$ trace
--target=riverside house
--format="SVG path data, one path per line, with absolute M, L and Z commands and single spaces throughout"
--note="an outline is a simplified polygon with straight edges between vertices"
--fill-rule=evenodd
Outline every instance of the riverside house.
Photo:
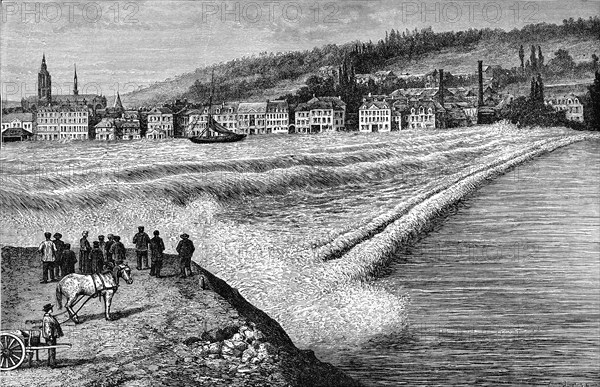
M 118 137 L 116 120 L 113 118 L 103 118 L 99 123 L 94 126 L 96 135 L 96 140 L 104 141 L 108 141 L 117 139 Z
M 259 102 L 251 103 L 245 102 L 239 104 L 238 111 L 238 134 L 247 134 L 251 135 L 256 134 L 262 134 L 266 133 L 266 120 L 267 102 Z
M 385 100 L 383 101 L 378 101 L 364 102 L 359 109 L 359 132 L 387 132 L 391 131 L 392 124 L 391 105 Z
M 289 107 L 287 101 L 283 100 L 274 100 L 272 101 L 267 101 L 266 124 L 266 133 L 287 134 L 289 126 Z
M 61 139 L 84 140 L 89 139 L 88 127 L 89 119 L 88 107 L 72 106 L 61 106 L 59 107 L 48 107 L 40 108 L 37 113 L 37 140 L 57 140 Z
M 148 114 L 147 123 L 148 121 L 148 128 L 146 134 L 146 139 L 160 139 L 171 138 L 174 136 L 173 117 L 173 112 L 169 108 L 163 107 L 154 107 Z
M 306 103 L 299 104 L 296 109 L 295 123 L 296 133 L 317 133 L 337 131 L 341 131 L 345 129 L 345 121 L 346 105 L 339 97 L 314 97 Z
M 580 101 L 578 97 L 571 93 L 571 94 L 546 98 L 545 99 L 545 104 L 551 107 L 557 111 L 565 111 L 566 119 L 573 121 L 582 122 L 584 121 L 583 109 L 583 105 Z
M 10 113 L 2 115 L 1 126 L 1 133 L 3 142 L 28 140 L 33 137 L 34 131 L 34 119 L 32 113 Z
M 207 127 L 209 112 L 208 107 L 204 107 L 199 109 L 189 109 L 183 112 L 180 116 L 181 124 L 184 129 L 184 135 L 188 137 L 200 135 Z M 212 118 L 227 129 L 238 133 L 238 117 L 237 113 L 239 104 L 234 102 L 228 103 L 224 102 L 219 105 L 212 106 L 211 111 Z

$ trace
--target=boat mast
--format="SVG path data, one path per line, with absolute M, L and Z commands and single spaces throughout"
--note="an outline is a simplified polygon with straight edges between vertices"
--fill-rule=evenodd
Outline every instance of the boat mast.
M 211 77 L 211 92 L 209 98 L 209 102 L 208 117 L 206 131 L 207 137 L 211 137 L 210 128 L 212 124 L 212 102 L 214 91 L 214 68 L 213 66 Z

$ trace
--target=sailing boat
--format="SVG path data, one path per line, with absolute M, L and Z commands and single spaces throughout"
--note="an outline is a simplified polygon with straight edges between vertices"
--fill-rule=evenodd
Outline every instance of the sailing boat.
M 226 128 L 215 120 L 212 116 L 212 101 L 214 90 L 214 70 L 213 70 L 211 83 L 212 85 L 211 95 L 209 99 L 208 118 L 206 126 L 199 135 L 195 136 L 189 137 L 190 141 L 199 144 L 222 143 L 242 141 L 246 136 L 246 134 L 238 134 Z M 196 119 L 193 124 L 193 128 L 195 128 L 199 119 Z

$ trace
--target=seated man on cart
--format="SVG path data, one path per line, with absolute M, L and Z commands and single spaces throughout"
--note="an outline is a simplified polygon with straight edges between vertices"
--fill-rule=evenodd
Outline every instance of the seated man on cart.
M 42 308 L 45 313 L 42 322 L 42 334 L 46 341 L 46 344 L 49 345 L 55 346 L 58 338 L 64 336 L 60 325 L 58 321 L 51 313 L 53 309 L 53 304 L 47 304 Z M 48 366 L 52 368 L 56 367 L 56 348 L 48 348 Z

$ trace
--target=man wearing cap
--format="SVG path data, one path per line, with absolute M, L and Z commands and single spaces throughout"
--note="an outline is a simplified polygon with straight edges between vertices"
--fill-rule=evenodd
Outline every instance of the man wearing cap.
M 91 250 L 91 246 L 87 238 L 89 234 L 88 231 L 84 231 L 80 240 L 80 244 L 79 267 L 80 273 L 84 273 L 84 267 L 89 267 L 89 255 Z
M 193 274 L 191 267 L 191 259 L 195 248 L 192 241 L 189 239 L 189 235 L 185 233 L 180 235 L 181 239 L 178 244 L 176 248 L 180 258 L 180 262 L 181 278 L 186 278 L 186 269 L 189 269 L 189 275 L 192 276 Z
M 91 264 L 90 269 L 90 273 L 85 274 L 94 274 L 101 273 L 104 266 L 104 257 L 99 245 L 99 241 L 94 241 L 92 250 L 90 253 L 90 260 Z
M 137 269 L 140 270 L 144 269 L 148 269 L 148 246 L 150 242 L 149 236 L 144 231 L 144 227 L 139 225 L 138 229 L 138 233 L 134 235 L 133 242 L 135 245 L 137 261 Z
M 102 252 L 103 256 L 103 261 L 105 261 L 107 260 L 106 249 L 106 245 L 105 236 L 103 235 L 99 235 L 98 237 L 99 247 Z
M 114 243 L 114 238 L 113 234 L 108 234 L 107 237 L 108 237 L 108 241 L 107 241 L 105 246 L 106 256 L 105 261 L 108 262 L 114 262 L 114 260 L 112 256 L 111 248 Z
M 75 273 L 75 264 L 77 260 L 75 252 L 71 250 L 71 244 L 65 243 L 65 248 L 62 253 L 61 258 L 61 268 L 63 277 L 69 274 Z
M 162 267 L 163 261 L 163 254 L 165 247 L 163 240 L 160 238 L 158 229 L 153 232 L 153 237 L 150 241 L 150 246 L 151 260 L 151 268 L 150 275 L 160 278 L 160 272 Z
M 122 242 L 120 242 L 121 237 L 117 235 L 112 238 L 114 238 L 114 242 L 111 247 L 110 250 L 112 258 L 113 259 L 115 264 L 118 265 L 122 264 L 125 260 L 125 248 Z
M 60 279 L 61 273 L 63 277 L 65 274 L 61 272 L 60 267 L 61 269 L 61 263 L 62 253 L 65 248 L 65 243 L 61 240 L 62 234 L 56 232 L 53 236 L 54 239 L 53 242 L 56 248 L 56 258 L 54 264 L 54 275 L 56 279 Z
M 51 239 L 51 232 L 44 232 L 45 240 L 40 245 L 38 249 L 41 255 L 42 268 L 43 272 L 42 279 L 40 283 L 48 283 L 48 273 L 51 281 L 55 281 L 54 274 L 54 263 L 56 259 L 56 247 Z
M 44 314 L 42 322 L 42 334 L 45 340 L 47 345 L 56 345 L 57 338 L 64 336 L 63 332 L 59 323 L 55 317 L 51 313 L 53 309 L 53 304 L 46 304 L 43 308 Z M 48 348 L 48 366 L 54 368 L 56 365 L 56 348 Z

